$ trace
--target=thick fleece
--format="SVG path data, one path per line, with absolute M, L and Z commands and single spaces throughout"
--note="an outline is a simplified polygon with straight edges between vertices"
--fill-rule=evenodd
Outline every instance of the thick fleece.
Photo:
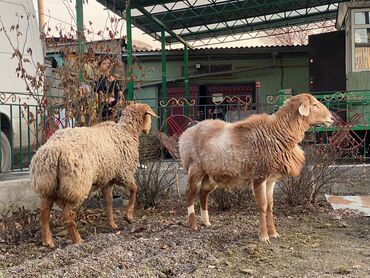
M 34 190 L 43 196 L 53 197 L 77 205 L 85 199 L 90 192 L 103 186 L 115 179 L 123 183 L 133 182 L 134 175 L 138 160 L 138 150 L 139 144 L 137 130 L 133 131 L 128 131 L 125 123 L 119 124 L 112 122 L 106 122 L 89 128 L 85 127 L 73 128 L 57 131 L 38 151 L 32 160 L 31 169 L 31 183 Z
M 298 144 L 303 140 L 305 132 L 311 125 L 321 124 L 330 125 L 332 121 L 330 111 L 312 96 L 308 94 L 302 94 L 293 97 L 287 101 L 285 105 L 273 115 L 262 114 L 252 116 L 244 120 L 234 123 L 229 123 L 219 120 L 205 120 L 186 130 L 179 139 L 179 150 L 182 163 L 189 175 L 188 194 L 188 208 L 189 220 L 192 228 L 196 230 L 195 216 L 192 217 L 195 194 L 200 187 L 201 208 L 202 221 L 209 226 L 207 207 L 207 195 L 218 186 L 229 188 L 252 184 L 256 195 L 256 200 L 263 214 L 268 210 L 272 210 L 272 193 L 276 181 L 282 177 L 299 175 L 304 162 L 304 153 Z M 268 220 L 271 234 L 277 236 L 272 220 Z M 262 240 L 269 240 L 266 231 L 260 231 L 263 235 Z
M 147 104 L 133 104 L 126 107 L 121 118 L 118 123 L 110 122 L 104 122 L 92 127 L 83 127 L 69 128 L 57 131 L 37 152 L 31 162 L 30 172 L 31 186 L 42 197 L 41 210 L 44 215 L 44 225 L 48 220 L 48 216 L 51 205 L 55 201 L 62 209 L 67 207 L 70 211 L 65 213 L 66 222 L 71 222 L 69 215 L 71 210 L 77 208 L 92 191 L 105 188 L 115 184 L 128 186 L 134 195 L 136 194 L 136 186 L 134 177 L 139 157 L 139 137 L 142 132 L 148 133 L 151 126 L 151 117 L 156 115 Z M 106 200 L 110 206 L 111 190 L 106 192 Z M 130 196 L 132 200 L 129 208 L 132 214 L 135 196 Z M 50 239 L 42 238 L 45 245 L 53 245 Z M 116 226 L 111 218 L 110 222 L 111 226 Z M 80 241 L 78 237 L 75 241 Z

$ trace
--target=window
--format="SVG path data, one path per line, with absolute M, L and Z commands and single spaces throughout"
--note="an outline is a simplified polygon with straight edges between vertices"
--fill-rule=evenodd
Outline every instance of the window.
M 352 58 L 354 71 L 370 70 L 370 11 L 358 10 L 353 11 L 354 18 L 353 33 L 353 54 Z
M 355 25 L 368 24 L 370 24 L 369 18 L 370 12 L 360 11 L 362 12 L 355 12 Z

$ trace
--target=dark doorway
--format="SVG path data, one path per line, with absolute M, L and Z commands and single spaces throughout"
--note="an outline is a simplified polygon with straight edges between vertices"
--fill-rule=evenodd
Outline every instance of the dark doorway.
M 309 60 L 310 92 L 339 91 L 346 91 L 346 75 L 345 52 L 345 31 L 335 31 L 337 32 L 332 32 L 314 35 L 309 36 Z

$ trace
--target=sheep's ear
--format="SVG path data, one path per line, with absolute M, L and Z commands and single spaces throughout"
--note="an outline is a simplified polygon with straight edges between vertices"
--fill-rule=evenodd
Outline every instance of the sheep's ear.
M 151 110 L 149 110 L 145 112 L 147 113 L 145 114 L 148 114 L 154 117 L 158 117 L 157 118 L 159 117 Z
M 306 116 L 308 116 L 310 112 L 309 106 L 309 102 L 310 101 L 306 100 L 302 102 L 300 106 L 298 112 L 299 110 L 300 115 L 308 117 Z

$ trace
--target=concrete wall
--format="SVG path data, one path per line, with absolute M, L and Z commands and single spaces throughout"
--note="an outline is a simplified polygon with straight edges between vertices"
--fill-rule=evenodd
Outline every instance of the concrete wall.
M 355 90 L 370 90 L 370 71 L 362 71 L 360 72 L 352 72 L 348 74 L 347 75 L 347 89 L 348 91 Z
M 25 209 L 32 210 L 39 208 L 40 201 L 39 196 L 35 193 L 33 191 L 30 186 L 30 182 L 28 177 L 22 177 L 14 180 L 4 181 L 0 182 L 0 217 L 6 214 L 9 210 L 14 211 L 20 208 L 24 207 Z

